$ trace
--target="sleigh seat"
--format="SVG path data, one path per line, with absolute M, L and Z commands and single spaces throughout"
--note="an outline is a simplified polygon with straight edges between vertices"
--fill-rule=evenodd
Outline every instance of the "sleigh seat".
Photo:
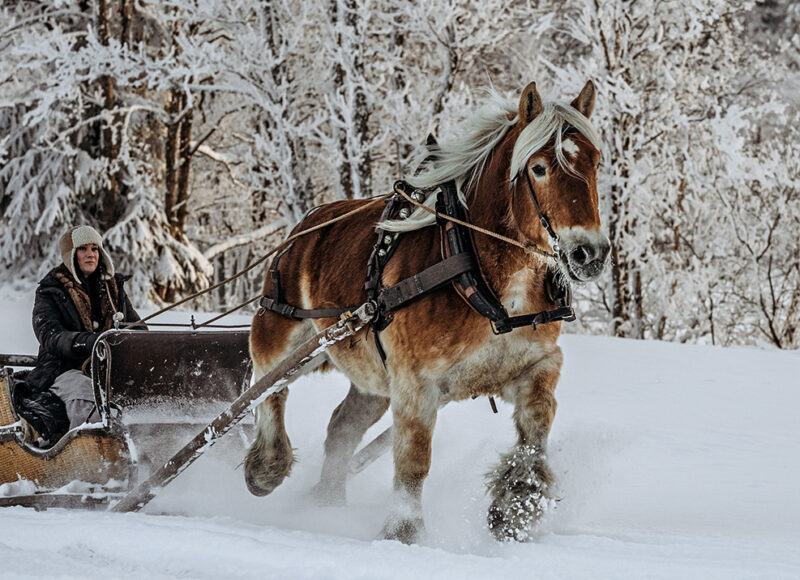
M 104 485 L 113 480 L 123 486 L 131 480 L 131 465 L 128 444 L 123 431 L 113 417 L 106 425 L 88 424 L 69 431 L 52 447 L 45 449 L 37 447 L 13 406 L 14 375 L 8 367 L 0 370 L 0 485 L 24 480 L 32 482 L 40 488 L 56 489 L 74 481 L 92 484 Z

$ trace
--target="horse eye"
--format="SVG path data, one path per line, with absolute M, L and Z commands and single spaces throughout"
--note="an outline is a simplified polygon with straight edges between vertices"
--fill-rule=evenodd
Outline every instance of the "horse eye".
M 546 175 L 546 168 L 543 166 L 538 164 L 533 167 L 533 174 L 539 177 L 542 177 Z

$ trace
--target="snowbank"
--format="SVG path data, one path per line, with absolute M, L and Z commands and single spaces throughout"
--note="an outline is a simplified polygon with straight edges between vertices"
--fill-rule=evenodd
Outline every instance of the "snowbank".
M 392 476 L 391 457 L 385 456 L 349 482 L 347 507 L 319 508 L 306 495 L 319 473 L 327 417 L 347 391 L 347 379 L 335 374 L 306 376 L 293 386 L 287 410 L 288 429 L 300 460 L 290 478 L 270 496 L 256 499 L 246 491 L 240 466 L 245 446 L 237 430 L 182 475 L 140 514 L 123 515 L 52 510 L 41 514 L 21 507 L 0 511 L 0 578 L 388 578 L 785 578 L 800 578 L 800 522 L 798 428 L 800 353 L 706 347 L 564 335 L 565 368 L 558 390 L 559 408 L 551 438 L 550 458 L 560 484 L 560 502 L 533 544 L 497 544 L 484 527 L 487 504 L 482 477 L 514 439 L 509 406 L 500 403 L 500 414 L 493 415 L 485 398 L 451 405 L 443 410 L 436 427 L 432 468 L 423 495 L 428 536 L 419 547 L 374 540 L 386 515 Z M 30 352 L 34 342 L 28 321 L 29 304 L 4 304 L 0 310 L 7 331 L 0 338 L 0 351 Z M 374 437 L 389 424 L 386 417 L 367 434 Z

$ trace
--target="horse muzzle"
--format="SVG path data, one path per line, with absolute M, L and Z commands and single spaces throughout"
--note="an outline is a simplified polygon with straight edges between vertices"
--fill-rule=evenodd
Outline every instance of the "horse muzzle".
M 559 236 L 561 243 L 561 259 L 569 274 L 570 278 L 576 281 L 587 282 L 597 279 L 602 273 L 607 263 L 610 247 L 610 242 L 606 235 L 599 231 L 592 231 L 581 228 L 570 228 L 565 231 L 560 231 Z

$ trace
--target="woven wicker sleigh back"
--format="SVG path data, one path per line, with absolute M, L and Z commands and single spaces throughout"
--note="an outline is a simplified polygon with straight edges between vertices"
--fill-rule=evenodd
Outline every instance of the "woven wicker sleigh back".
M 13 410 L 11 403 L 10 390 L 10 385 L 8 379 L 7 380 L 8 373 L 6 369 L 0 369 L 0 426 L 6 426 L 14 424 L 18 420 L 16 414 Z
M 0 484 L 26 480 L 36 483 L 41 488 L 54 489 L 76 480 L 92 484 L 105 484 L 114 479 L 124 484 L 131 481 L 132 463 L 124 435 L 113 428 L 82 427 L 71 431 L 50 449 L 40 450 L 23 441 L 21 430 L 15 426 L 19 420 L 11 403 L 11 394 L 13 387 L 13 377 L 7 369 L 0 369 Z

